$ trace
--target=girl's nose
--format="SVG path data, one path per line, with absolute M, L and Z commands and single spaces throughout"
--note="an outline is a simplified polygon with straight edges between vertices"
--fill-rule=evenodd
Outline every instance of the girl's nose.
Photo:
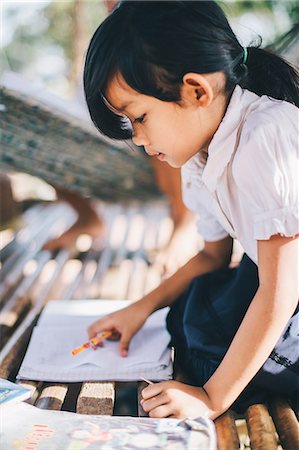
M 149 145 L 148 140 L 144 134 L 139 131 L 137 133 L 136 130 L 134 130 L 132 139 L 134 144 L 138 146 L 147 146 Z

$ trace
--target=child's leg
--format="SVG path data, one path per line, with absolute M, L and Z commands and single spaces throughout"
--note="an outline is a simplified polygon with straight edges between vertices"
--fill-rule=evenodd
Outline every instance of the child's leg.
M 19 211 L 19 206 L 14 197 L 12 187 L 11 181 L 8 175 L 0 172 L 0 225 L 5 226 L 10 220 L 14 219 Z

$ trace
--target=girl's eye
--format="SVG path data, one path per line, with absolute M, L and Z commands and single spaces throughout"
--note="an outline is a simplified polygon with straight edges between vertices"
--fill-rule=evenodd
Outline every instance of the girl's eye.
M 143 114 L 143 115 L 139 117 L 134 120 L 134 123 L 139 123 L 139 124 L 143 122 L 145 117 L 145 114 Z

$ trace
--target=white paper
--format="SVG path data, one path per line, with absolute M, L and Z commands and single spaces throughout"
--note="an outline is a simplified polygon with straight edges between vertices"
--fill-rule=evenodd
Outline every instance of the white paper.
M 127 301 L 82 300 L 84 301 L 55 301 L 48 304 L 33 332 L 29 346 L 17 378 L 45 381 L 71 382 L 80 381 L 126 381 L 139 380 L 143 377 L 158 381 L 171 378 L 172 374 L 171 351 L 168 347 L 170 337 L 166 329 L 165 322 L 168 307 L 156 312 L 150 316 L 141 330 L 135 335 L 130 344 L 128 357 L 120 357 L 118 341 L 104 341 L 104 347 L 93 350 L 89 348 L 74 356 L 70 352 L 88 340 L 87 327 L 94 321 L 100 317 L 128 305 Z

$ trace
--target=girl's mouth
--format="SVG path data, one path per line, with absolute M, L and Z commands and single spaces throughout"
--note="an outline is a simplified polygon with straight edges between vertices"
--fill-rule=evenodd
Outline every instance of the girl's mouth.
M 165 159 L 165 157 L 166 155 L 162 153 L 157 153 L 156 157 L 161 161 L 164 161 Z

